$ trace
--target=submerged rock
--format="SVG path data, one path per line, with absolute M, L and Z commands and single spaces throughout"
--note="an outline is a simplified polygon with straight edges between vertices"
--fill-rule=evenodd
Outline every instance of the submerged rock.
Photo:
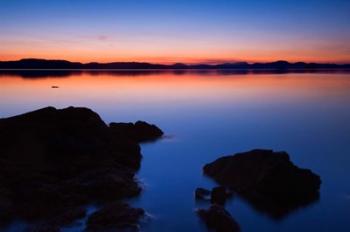
M 290 211 L 301 206 L 308 204 L 318 199 L 319 190 L 321 182 L 320 177 L 309 170 L 299 168 L 290 161 L 289 156 L 286 152 L 274 152 L 271 150 L 253 150 L 245 153 L 239 153 L 235 155 L 220 158 L 215 161 L 204 166 L 204 173 L 213 178 L 219 183 L 232 189 L 239 193 L 258 209 L 266 211 L 275 217 L 281 217 Z
M 236 232 L 240 231 L 240 228 L 238 224 L 230 214 L 230 213 L 225 210 L 222 206 L 214 204 L 208 210 L 202 209 L 200 209 L 196 212 L 199 216 L 205 223 L 208 228 L 213 230 L 217 232 Z
M 195 193 L 195 198 L 201 200 L 208 200 L 210 197 L 211 191 L 203 188 L 196 188 Z
M 116 231 L 121 228 L 128 228 L 137 230 L 138 226 L 138 222 L 140 218 L 144 216 L 144 210 L 137 208 L 130 208 L 127 204 L 116 202 L 118 203 L 113 203 L 106 206 L 94 213 L 88 218 L 86 232 L 112 231 Z
M 77 108 L 71 107 L 60 110 L 50 107 L 36 111 L 9 118 L 0 119 L 0 223 L 6 223 L 15 218 L 41 223 L 44 229 L 48 225 L 44 223 L 55 221 L 55 227 L 69 222 L 84 215 L 81 211 L 73 211 L 87 204 L 96 202 L 101 203 L 137 195 L 141 190 L 135 178 L 135 174 L 139 167 L 142 156 L 140 152 L 139 141 L 154 138 L 161 136 L 157 127 L 144 123 L 140 126 L 138 122 L 133 127 L 143 129 L 135 129 L 133 134 L 115 132 L 123 131 L 125 127 L 115 124 L 109 128 L 96 113 L 86 108 Z M 159 133 L 151 132 L 145 128 L 149 128 Z

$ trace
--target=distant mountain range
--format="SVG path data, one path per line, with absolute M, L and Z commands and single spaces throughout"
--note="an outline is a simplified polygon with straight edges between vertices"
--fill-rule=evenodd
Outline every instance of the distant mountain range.
M 129 62 L 95 63 L 88 63 L 72 62 L 64 60 L 28 59 L 24 59 L 16 61 L 0 61 L 0 69 L 78 69 L 76 70 L 83 69 L 226 69 L 249 70 L 267 69 L 276 70 L 287 70 L 298 69 L 303 70 L 307 69 L 311 70 L 322 69 L 350 69 L 350 64 L 332 64 L 310 63 L 301 62 L 293 63 L 285 61 L 280 61 L 264 63 L 253 63 L 241 62 L 217 64 L 195 64 L 191 65 L 179 63 L 170 65 L 146 63 L 142 62 Z

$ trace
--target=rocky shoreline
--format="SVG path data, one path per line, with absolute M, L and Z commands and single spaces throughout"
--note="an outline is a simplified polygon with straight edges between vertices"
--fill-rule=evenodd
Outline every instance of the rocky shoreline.
M 162 137 L 163 133 L 157 126 L 141 121 L 134 123 L 112 123 L 108 125 L 91 109 L 70 107 L 63 109 L 48 107 L 39 110 L 8 118 L 0 119 L 0 229 L 18 219 L 26 222 L 28 232 L 59 232 L 61 228 L 70 225 L 78 219 L 86 218 L 85 231 L 90 232 L 124 230 L 138 230 L 140 221 L 145 215 L 145 210 L 138 208 L 133 208 L 123 201 L 123 199 L 139 195 L 142 190 L 134 174 L 140 169 L 142 156 L 140 146 L 141 142 L 153 141 Z M 196 210 L 198 215 L 210 229 L 220 232 L 240 232 L 240 226 L 225 208 L 226 199 L 238 196 L 244 199 L 254 208 L 276 219 L 282 218 L 299 207 L 303 207 L 318 200 L 321 178 L 310 170 L 300 168 L 293 164 L 286 152 L 275 152 L 271 150 L 258 149 L 219 158 L 203 167 L 204 174 L 214 179 L 220 185 L 210 190 L 198 187 L 195 192 L 195 199 L 210 202 L 209 208 Z M 99 205 L 97 211 L 87 215 L 87 206 L 92 204 Z
M 102 231 L 113 228 L 137 227 L 138 221 L 144 214 L 143 209 L 135 209 L 121 202 L 124 198 L 139 195 L 141 189 L 135 177 L 142 158 L 139 143 L 160 138 L 164 133 L 157 127 L 141 121 L 135 123 L 112 123 L 108 125 L 103 122 L 99 115 L 89 109 L 71 107 L 59 110 L 52 107 L 48 107 L 39 110 L 9 118 L 0 119 L 0 225 L 4 226 L 17 219 L 24 220 L 30 225 L 26 231 L 59 231 L 62 226 L 68 225 L 78 219 L 86 216 L 86 205 L 91 204 L 100 204 L 102 208 L 88 218 L 86 231 Z

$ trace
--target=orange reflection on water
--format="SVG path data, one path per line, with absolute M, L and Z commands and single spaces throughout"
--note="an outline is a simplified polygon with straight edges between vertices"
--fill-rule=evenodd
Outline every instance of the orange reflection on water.
M 172 106 L 176 107 L 182 105 L 231 105 L 244 104 L 253 106 L 258 103 L 269 104 L 273 102 L 285 103 L 293 101 L 303 101 L 317 98 L 319 100 L 346 95 L 350 88 L 350 79 L 348 74 L 312 74 L 308 73 L 300 74 L 291 73 L 287 74 L 237 74 L 221 75 L 214 71 L 205 73 L 187 72 L 178 74 L 171 72 L 143 73 L 138 74 L 118 73 L 106 73 L 102 72 L 73 74 L 67 77 L 29 78 L 7 75 L 0 75 L 0 108 L 10 105 L 22 106 L 29 110 L 50 105 L 61 107 L 72 105 L 76 106 L 99 107 L 116 107 L 121 105 L 125 107 L 156 107 L 166 109 Z M 22 113 L 15 110 L 10 112 L 1 112 L 0 116 L 7 116 L 12 113 Z M 57 89 L 51 86 L 60 86 Z

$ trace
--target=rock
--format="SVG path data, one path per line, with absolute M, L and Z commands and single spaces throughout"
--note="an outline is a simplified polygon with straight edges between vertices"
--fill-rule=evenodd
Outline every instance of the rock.
M 219 183 L 232 189 L 244 197 L 258 209 L 265 211 L 275 217 L 282 217 L 290 211 L 301 206 L 309 204 L 318 199 L 319 190 L 321 182 L 320 177 L 309 170 L 299 168 L 290 161 L 289 156 L 286 152 L 274 152 L 271 150 L 254 150 L 230 156 L 222 157 L 211 163 L 204 166 L 204 173 L 213 178 Z
M 149 124 L 145 122 L 141 121 L 137 121 L 135 124 L 131 123 L 112 123 L 111 122 L 110 127 L 113 132 L 114 133 L 118 135 L 120 134 L 127 135 L 127 137 L 134 139 L 135 141 L 142 142 L 155 140 L 159 138 L 163 135 L 163 133 L 157 126 Z
M 195 193 L 195 198 L 198 199 L 205 200 L 209 199 L 210 195 L 211 192 L 209 190 L 202 188 L 196 188 Z
M 71 225 L 74 221 L 83 217 L 87 214 L 84 208 L 80 207 L 77 208 L 73 208 L 67 211 L 60 215 L 58 215 L 47 221 L 28 226 L 26 229 L 26 232 L 58 232 L 60 231 L 60 227 L 64 225 L 65 226 Z
M 0 188 L 0 228 L 6 226 L 10 223 L 13 216 L 12 211 L 5 209 L 9 209 L 12 205 L 12 203 L 9 197 L 9 193 L 10 194 L 7 190 L 7 189 L 2 188 L 1 190 Z M 0 184 L 2 180 L 0 178 Z
M 94 213 L 88 218 L 86 230 L 87 232 L 110 231 L 115 231 L 121 228 L 138 228 L 137 224 L 140 218 L 144 216 L 144 210 L 137 208 L 130 208 L 127 204 L 116 202 L 118 203 L 113 203 L 106 206 Z
M 78 207 L 67 210 L 63 213 L 59 215 L 58 215 L 49 221 L 50 224 L 52 225 L 56 225 L 58 228 L 63 225 L 66 226 L 70 225 L 76 220 L 82 218 L 86 216 L 86 209 L 83 207 Z
M 28 226 L 25 230 L 25 232 L 60 232 L 60 228 L 59 227 L 55 225 L 45 224 L 36 224 L 38 225 L 34 225 Z
M 224 205 L 229 195 L 228 194 L 225 187 L 220 186 L 212 189 L 211 194 L 211 203 L 213 204 Z
M 133 127 L 133 133 L 121 133 L 124 129 L 123 124 L 114 124 L 110 127 L 103 122 L 99 115 L 89 109 L 71 107 L 59 110 L 52 107 L 47 107 L 39 110 L 13 117 L 0 119 L 0 224 L 5 224 L 16 218 L 27 221 L 45 228 L 52 228 L 47 224 L 53 224 L 58 228 L 84 215 L 79 209 L 90 203 L 104 203 L 132 196 L 138 195 L 141 190 L 135 178 L 135 174 L 139 168 L 142 157 L 140 150 L 139 140 L 152 139 L 161 136 L 159 130 L 156 126 L 138 122 Z
M 85 173 L 71 180 L 66 185 L 69 189 L 73 189 L 81 195 L 85 195 L 91 199 L 98 199 L 103 202 L 106 201 L 112 201 L 119 198 L 137 196 L 141 192 L 141 188 L 138 184 L 134 178 L 134 173 L 121 167 L 113 167 L 93 170 Z
M 238 224 L 233 218 L 222 206 L 214 204 L 208 210 L 202 209 L 198 210 L 197 212 L 200 217 L 205 223 L 208 228 L 213 230 L 217 232 L 236 232 L 240 231 L 240 228 Z

